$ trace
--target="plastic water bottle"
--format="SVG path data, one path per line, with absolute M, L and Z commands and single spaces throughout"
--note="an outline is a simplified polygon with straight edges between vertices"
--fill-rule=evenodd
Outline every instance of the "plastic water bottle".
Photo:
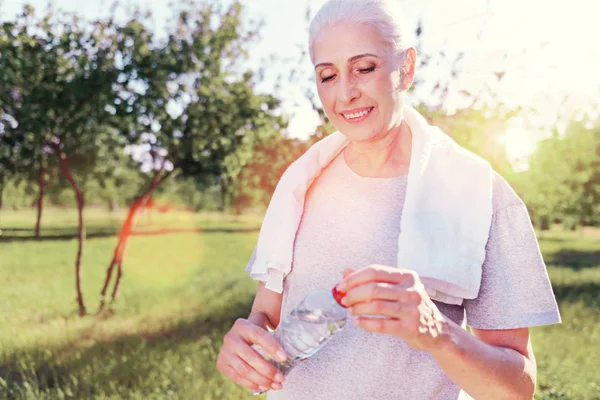
M 335 288 L 331 290 L 318 290 L 310 293 L 288 314 L 283 318 L 274 333 L 275 337 L 288 355 L 288 360 L 280 362 L 272 358 L 258 345 L 251 346 L 286 376 L 296 364 L 318 352 L 335 334 L 344 328 L 348 312 L 341 304 L 341 295 Z M 261 391 L 252 391 L 254 395 L 265 393 Z

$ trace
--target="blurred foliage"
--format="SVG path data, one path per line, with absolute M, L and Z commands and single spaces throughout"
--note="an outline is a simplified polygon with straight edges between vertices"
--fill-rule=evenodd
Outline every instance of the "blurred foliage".
M 530 168 L 519 176 L 517 183 L 523 194 L 524 200 L 530 209 L 539 226 L 548 227 L 554 220 L 561 220 L 566 227 L 572 229 L 584 224 L 596 226 L 600 224 L 600 121 L 591 122 L 585 119 L 581 121 L 571 121 L 561 136 L 556 129 L 550 137 L 539 142 L 529 161 Z
M 459 109 L 452 115 L 448 115 L 438 108 L 430 108 L 425 105 L 421 105 L 416 108 L 427 118 L 429 123 L 438 127 L 455 140 L 458 144 L 488 160 L 495 171 L 506 177 L 511 174 L 512 168 L 506 150 L 501 141 L 507 126 L 509 119 L 515 115 L 518 111 L 506 111 L 501 109 L 479 108 Z
M 164 42 L 154 40 L 151 25 L 139 19 L 128 22 L 122 30 L 124 42 L 131 45 L 131 56 L 123 59 L 124 82 L 117 87 L 118 97 L 114 106 L 115 112 L 126 124 L 119 124 L 118 130 L 134 144 L 143 144 L 145 152 L 153 157 L 154 167 L 166 160 L 165 168 L 173 168 L 183 176 L 210 181 L 213 177 L 234 178 L 244 164 L 255 141 L 279 132 L 286 122 L 275 114 L 280 102 L 272 96 L 255 94 L 253 73 L 249 71 L 240 74 L 238 62 L 245 58 L 245 45 L 257 33 L 242 26 L 240 4 L 236 1 L 226 8 L 213 3 L 195 1 L 179 15 L 175 27 Z
M 0 30 L 0 108 L 2 127 L 2 145 L 11 161 L 14 172 L 40 167 L 35 163 L 51 154 L 57 157 L 65 155 L 70 166 L 81 173 L 88 173 L 97 168 L 102 168 L 104 159 L 111 156 L 114 149 L 122 148 L 125 141 L 108 128 L 109 123 L 119 123 L 112 114 L 105 109 L 106 104 L 112 102 L 114 95 L 111 85 L 117 80 L 119 73 L 117 53 L 124 51 L 125 46 L 114 39 L 111 32 L 114 28 L 111 21 L 97 22 L 91 27 L 86 26 L 75 16 L 47 13 L 38 19 L 32 6 L 26 6 L 22 14 L 13 21 L 3 23 Z
M 279 136 L 264 144 L 257 146 L 254 150 L 254 156 L 251 162 L 244 168 L 237 181 L 230 189 L 234 211 L 239 214 L 253 207 L 265 209 L 269 202 L 272 194 L 278 181 L 288 166 L 308 149 L 309 145 L 306 141 Z
M 282 135 L 273 136 L 269 141 L 260 143 L 253 148 L 253 157 L 241 172 L 234 185 L 228 185 L 227 191 L 232 209 L 237 215 L 252 209 L 261 211 L 265 210 L 280 178 L 288 167 L 316 142 L 335 131 L 334 127 L 324 116 L 320 108 L 322 122 L 306 140 L 302 140 Z

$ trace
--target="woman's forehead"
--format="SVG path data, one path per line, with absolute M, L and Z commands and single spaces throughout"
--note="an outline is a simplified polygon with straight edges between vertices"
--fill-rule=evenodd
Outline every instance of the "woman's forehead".
M 316 37 L 313 46 L 314 61 L 315 65 L 323 63 L 332 63 L 337 64 L 355 61 L 353 58 L 360 55 L 368 54 L 383 58 L 388 47 L 379 32 L 371 26 L 364 24 L 340 23 L 323 28 Z

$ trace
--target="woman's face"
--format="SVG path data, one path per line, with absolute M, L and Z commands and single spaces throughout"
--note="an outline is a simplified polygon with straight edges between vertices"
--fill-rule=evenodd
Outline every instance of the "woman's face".
M 313 52 L 318 93 L 326 114 L 336 129 L 353 141 L 368 141 L 383 136 L 393 128 L 400 125 L 405 91 L 411 85 L 414 74 L 415 49 L 408 49 L 406 56 L 407 73 L 402 76 L 400 61 L 392 52 L 389 45 L 385 43 L 378 32 L 369 25 L 352 23 L 339 23 L 323 28 L 314 41 Z

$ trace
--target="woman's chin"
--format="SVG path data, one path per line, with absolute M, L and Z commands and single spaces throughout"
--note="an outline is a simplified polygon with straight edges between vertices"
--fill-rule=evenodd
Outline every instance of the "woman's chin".
M 377 137 L 381 131 L 377 129 L 373 129 L 373 127 L 343 127 L 342 129 L 338 129 L 341 133 L 345 135 L 347 139 L 353 142 L 365 142 L 370 141 Z

